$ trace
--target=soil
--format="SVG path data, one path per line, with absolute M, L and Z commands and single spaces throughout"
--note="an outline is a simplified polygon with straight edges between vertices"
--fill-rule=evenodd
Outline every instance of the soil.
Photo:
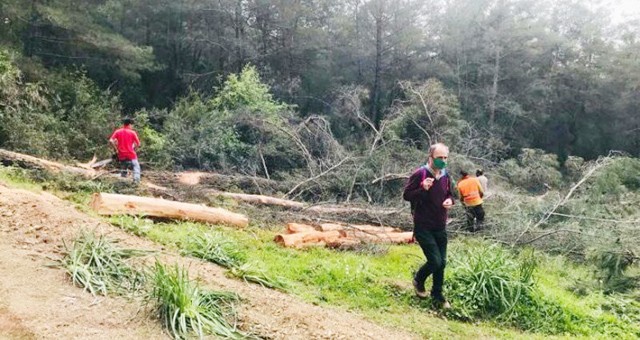
M 77 209 L 72 204 L 47 193 L 38 193 L 12 188 L 0 182 L 0 339 L 169 339 L 170 337 L 138 299 L 110 296 L 94 296 L 80 288 L 73 286 L 63 270 L 55 265 L 64 252 L 64 243 L 69 244 L 83 230 L 88 230 L 118 241 L 121 247 L 152 250 L 160 254 L 159 259 L 166 264 L 176 263 L 187 268 L 192 278 L 198 277 L 207 288 L 235 292 L 243 298 L 238 310 L 239 328 L 267 339 L 411 339 L 417 336 L 399 330 L 386 328 L 368 321 L 358 314 L 324 306 L 312 305 L 290 295 L 226 277 L 223 268 L 207 262 L 182 257 L 150 241 L 127 233 Z

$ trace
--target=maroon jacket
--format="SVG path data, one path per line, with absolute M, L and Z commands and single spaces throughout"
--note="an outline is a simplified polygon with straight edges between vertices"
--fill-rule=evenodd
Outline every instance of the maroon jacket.
M 438 180 L 427 167 L 423 166 L 415 171 L 408 180 L 405 186 L 403 196 L 404 200 L 411 202 L 412 213 L 414 222 L 414 230 L 419 230 L 440 231 L 445 229 L 447 218 L 447 209 L 441 205 L 448 198 L 454 199 L 453 195 L 455 186 L 454 182 L 445 170 L 441 177 Z M 421 185 L 422 181 L 427 177 L 434 178 L 434 182 L 431 188 L 427 192 Z

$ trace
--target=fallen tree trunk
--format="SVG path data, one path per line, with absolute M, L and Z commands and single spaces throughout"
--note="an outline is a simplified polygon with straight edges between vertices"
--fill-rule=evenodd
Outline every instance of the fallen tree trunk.
M 244 194 L 224 192 L 213 192 L 213 195 L 221 196 L 231 198 L 235 200 L 256 204 L 276 206 L 280 206 L 291 209 L 296 210 L 300 210 L 304 208 L 304 204 L 300 202 L 272 197 L 268 196 L 251 194 Z
M 366 225 L 350 225 L 352 224 L 347 225 L 332 223 L 322 223 L 319 228 L 321 231 L 340 230 L 346 230 L 344 231 L 355 230 L 374 234 L 383 233 L 392 233 L 401 231 L 397 228 L 380 226 Z
M 291 247 L 300 248 L 310 246 L 323 245 L 330 242 L 334 242 L 340 238 L 345 237 L 345 233 L 342 231 L 330 231 L 326 232 L 316 231 L 309 231 L 305 232 L 301 232 L 290 234 L 279 234 L 275 236 L 274 241 L 286 247 Z
M 413 240 L 413 232 L 401 232 L 379 233 L 375 234 L 354 230 L 347 230 L 346 233 L 346 239 L 352 239 L 359 240 L 363 242 L 374 243 L 392 243 L 396 244 L 411 243 Z
M 313 206 L 305 209 L 306 212 L 308 212 L 338 214 L 363 213 L 376 214 L 384 215 L 385 214 L 391 214 L 397 212 L 396 210 L 388 209 L 379 209 L 375 210 L 356 207 L 330 206 Z
M 38 158 L 28 155 L 1 149 L 0 150 L 0 161 L 5 165 L 16 165 L 21 167 L 41 169 L 56 172 L 65 172 L 78 175 L 89 178 L 92 178 L 98 173 L 94 170 L 70 166 L 60 163 Z
M 136 196 L 102 193 L 94 193 L 91 204 L 92 208 L 101 215 L 109 215 L 126 214 L 168 218 L 184 220 L 190 220 L 211 223 L 223 223 L 243 228 L 248 225 L 248 218 L 243 215 L 231 212 L 221 208 L 214 208 L 201 205 L 186 203 L 154 198 Z

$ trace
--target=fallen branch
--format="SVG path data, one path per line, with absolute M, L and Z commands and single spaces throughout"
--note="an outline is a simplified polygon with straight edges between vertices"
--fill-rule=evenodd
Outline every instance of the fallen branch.
M 589 220 L 605 222 L 610 222 L 624 224 L 635 224 L 640 223 L 640 220 L 619 220 L 611 219 L 597 218 L 582 216 L 573 215 L 567 214 L 555 213 L 551 213 L 551 215 L 571 218 L 578 219 Z
M 346 161 L 350 159 L 350 157 L 346 157 L 339 162 L 328 169 L 317 175 L 307 179 L 297 184 L 297 185 L 284 195 L 284 197 L 287 197 L 297 190 L 299 187 L 311 181 L 313 181 L 325 175 L 335 169 L 341 165 Z
M 581 184 L 582 185 L 589 178 L 599 169 L 608 163 L 605 158 L 606 161 L 598 162 L 583 176 L 581 180 L 572 187 L 564 198 L 556 203 L 553 208 L 549 211 L 533 226 L 529 225 L 516 239 L 512 244 L 514 247 L 524 235 L 532 229 L 536 228 L 548 220 L 553 213 L 561 206 L 568 201 L 568 200 Z
M 410 175 L 406 173 L 398 174 L 390 173 L 392 174 L 386 174 L 371 181 L 371 184 L 375 184 L 381 181 L 386 181 L 402 179 L 407 179 L 411 176 Z

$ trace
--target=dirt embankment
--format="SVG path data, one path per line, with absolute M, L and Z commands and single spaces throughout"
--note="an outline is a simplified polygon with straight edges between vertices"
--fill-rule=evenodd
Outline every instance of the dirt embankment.
M 63 241 L 70 243 L 82 229 L 92 231 L 120 241 L 122 247 L 153 250 L 161 252 L 161 261 L 169 264 L 178 263 L 189 269 L 191 277 L 200 277 L 209 288 L 236 292 L 244 299 L 239 311 L 240 328 L 268 339 L 403 339 L 415 338 L 411 334 L 379 326 L 355 314 L 331 308 L 316 306 L 279 292 L 224 277 L 224 269 L 210 263 L 178 256 L 147 240 L 130 235 L 93 217 L 80 212 L 67 203 L 47 193 L 38 194 L 8 187 L 0 183 L 0 282 L 0 339 L 160 339 L 169 337 L 142 307 L 140 301 L 116 297 L 96 297 L 70 284 L 62 269 L 50 266 L 62 255 Z

